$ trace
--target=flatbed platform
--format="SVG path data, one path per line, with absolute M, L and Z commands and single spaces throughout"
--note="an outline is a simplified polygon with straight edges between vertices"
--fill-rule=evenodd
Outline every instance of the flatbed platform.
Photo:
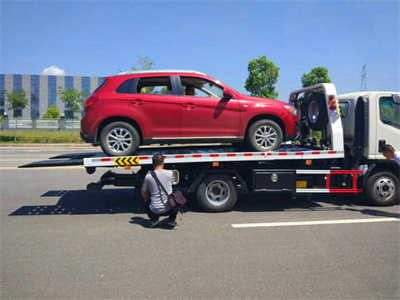
M 83 153 L 74 153 L 64 154 L 52 157 L 44 161 L 40 161 L 19 166 L 19 168 L 51 167 L 84 165 L 86 167 L 109 167 L 128 166 L 151 165 L 153 154 L 162 153 L 165 157 L 165 164 L 190 163 L 213 162 L 259 161 L 274 160 L 291 160 L 326 159 L 343 158 L 343 151 L 326 150 L 316 147 L 301 147 L 293 145 L 285 145 L 276 151 L 264 152 L 249 152 L 242 149 L 230 146 L 210 146 L 188 147 L 140 148 L 134 156 L 118 157 L 110 157 L 101 152 Z

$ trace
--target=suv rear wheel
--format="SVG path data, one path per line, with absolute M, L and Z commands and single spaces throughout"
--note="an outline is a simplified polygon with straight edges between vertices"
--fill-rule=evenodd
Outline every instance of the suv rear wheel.
M 107 155 L 114 156 L 125 156 L 132 155 L 136 151 L 140 144 L 140 138 L 138 133 L 136 129 L 131 125 L 127 123 L 123 122 L 114 122 L 105 126 L 101 132 L 100 137 L 100 144 L 102 149 Z
M 271 151 L 275 150 L 279 148 L 283 140 L 283 133 L 281 127 L 275 122 L 271 120 L 266 119 L 260 120 L 251 125 L 249 129 L 247 138 L 248 142 L 253 150 L 258 151 Z

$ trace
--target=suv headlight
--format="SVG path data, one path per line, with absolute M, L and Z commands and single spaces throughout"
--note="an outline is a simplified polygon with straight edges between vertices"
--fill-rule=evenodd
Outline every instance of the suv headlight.
M 297 116 L 298 113 L 296 108 L 294 106 L 288 105 L 283 106 L 293 115 Z

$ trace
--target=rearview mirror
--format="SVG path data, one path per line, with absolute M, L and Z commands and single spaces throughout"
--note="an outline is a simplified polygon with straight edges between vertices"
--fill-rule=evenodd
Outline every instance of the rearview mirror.
M 233 98 L 233 94 L 232 93 L 228 88 L 224 88 L 223 91 L 223 97 L 222 99 L 227 101 Z
M 392 98 L 394 102 L 394 103 L 399 104 L 400 104 L 400 96 L 396 94 L 394 94 L 393 93 Z

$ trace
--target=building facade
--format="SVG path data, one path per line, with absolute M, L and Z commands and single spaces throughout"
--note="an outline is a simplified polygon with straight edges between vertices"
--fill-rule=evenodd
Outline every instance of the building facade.
M 30 119 L 35 119 L 43 116 L 51 105 L 56 105 L 60 112 L 60 114 L 64 113 L 67 118 L 72 116 L 72 112 L 65 108 L 64 103 L 60 100 L 60 96 L 58 92 L 59 88 L 66 90 L 73 88 L 79 91 L 84 91 L 88 97 L 105 79 L 101 77 L 66 76 L 32 75 L 5 74 L 0 74 L 0 116 L 6 112 L 10 117 L 20 117 Z M 18 92 L 22 89 L 24 90 L 29 101 L 27 106 L 23 109 L 17 111 L 7 110 L 7 104 L 5 90 L 9 92 L 15 91 Z

